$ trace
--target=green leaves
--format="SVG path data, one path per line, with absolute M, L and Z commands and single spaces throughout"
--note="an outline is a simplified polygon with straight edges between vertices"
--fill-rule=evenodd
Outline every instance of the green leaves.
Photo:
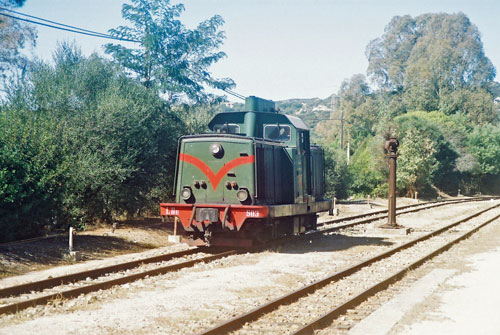
M 398 178 L 399 193 L 412 195 L 416 191 L 434 193 L 436 188 L 446 192 L 456 193 L 458 188 L 470 192 L 486 186 L 479 181 L 500 174 L 494 167 L 500 156 L 496 149 L 497 144 L 494 139 L 499 118 L 499 104 L 493 101 L 500 93 L 500 84 L 493 81 L 496 70 L 484 53 L 479 30 L 463 13 L 453 14 L 422 14 L 414 18 L 410 16 L 395 16 L 386 27 L 383 35 L 368 44 L 366 51 L 369 63 L 367 74 L 376 86 L 371 88 L 363 75 L 355 75 L 341 84 L 335 106 L 337 119 L 341 111 L 345 119 L 344 137 L 349 139 L 353 156 L 349 170 L 352 180 L 351 191 L 357 194 L 376 194 L 385 181 L 384 171 L 388 168 L 379 164 L 382 153 L 376 149 L 375 142 L 382 144 L 384 139 L 391 135 L 396 135 L 401 143 Z M 335 126 L 334 130 L 339 134 L 339 127 Z M 471 143 L 480 147 L 476 150 Z M 327 127 L 330 135 L 332 127 Z
M 480 86 L 486 82 L 493 80 L 495 76 L 495 70 L 491 62 L 484 54 L 479 31 L 462 12 L 458 14 L 424 14 L 414 18 L 409 16 L 399 17 L 395 16 L 386 27 L 384 35 L 378 39 L 371 41 L 367 48 L 366 52 L 369 62 L 368 74 L 375 80 L 380 87 L 396 90 L 416 88 L 420 85 L 438 90 L 446 88 L 453 89 Z
M 409 111 L 420 110 L 428 111 L 441 110 L 448 114 L 463 111 L 471 114 L 472 121 L 488 122 L 496 118 L 491 111 L 493 96 L 484 88 L 489 87 L 496 74 L 494 66 L 484 53 L 479 31 L 462 12 L 457 14 L 424 14 L 414 18 L 407 16 L 393 18 L 386 28 L 383 36 L 370 42 L 366 51 L 369 62 L 368 75 L 381 89 L 394 91 L 402 95 L 405 109 Z M 460 102 L 456 92 L 471 96 Z M 473 106 L 468 106 L 466 101 L 476 101 Z
M 207 93 L 205 88 L 209 87 L 222 89 L 234 87 L 233 81 L 227 78 L 221 79 L 213 78 L 208 69 L 213 64 L 226 56 L 224 52 L 218 51 L 225 37 L 223 32 L 219 30 L 224 22 L 221 16 L 216 15 L 211 18 L 200 23 L 196 29 L 189 29 L 178 19 L 184 10 L 183 4 L 171 5 L 169 0 L 132 0 L 132 5 L 124 4 L 122 8 L 122 16 L 130 22 L 132 26 L 121 26 L 109 31 L 111 35 L 140 41 L 139 47 L 133 48 L 128 48 L 121 45 L 107 44 L 104 49 L 132 75 L 137 77 L 145 87 L 153 89 L 162 94 L 170 101 L 177 101 L 186 97 L 196 102 L 207 102 L 217 100 L 215 95 Z
M 498 126 L 488 125 L 476 127 L 470 135 L 469 140 L 470 151 L 477 160 L 478 164 L 475 174 L 486 175 L 500 175 L 500 129 Z
M 74 46 L 62 44 L 55 54 L 53 66 L 41 62 L 33 65 L 27 82 L 9 92 L 9 102 L 0 113 L 0 224 L 6 233 L 1 238 L 6 239 L 39 232 L 43 229 L 54 230 L 68 225 L 81 226 L 94 221 L 108 221 L 119 215 L 133 215 L 140 210 L 155 209 L 160 199 L 168 199 L 175 161 L 177 138 L 184 130 L 184 126 L 170 110 L 169 106 L 153 92 L 128 77 L 113 64 L 95 55 L 84 57 Z

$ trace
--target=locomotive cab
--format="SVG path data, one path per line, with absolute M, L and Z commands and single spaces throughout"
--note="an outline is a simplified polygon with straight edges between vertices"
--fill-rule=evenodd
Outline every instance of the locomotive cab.
M 323 199 L 324 187 L 324 172 L 323 153 L 319 147 L 309 145 L 309 129 L 299 118 L 279 113 L 274 102 L 249 96 L 246 100 L 244 111 L 217 114 L 208 125 L 213 133 L 185 136 L 180 138 L 176 169 L 175 204 L 161 204 L 161 214 L 174 216 L 179 219 L 185 231 L 194 237 L 199 237 L 226 245 L 250 245 L 255 237 L 262 239 L 274 238 L 279 235 L 298 233 L 315 228 L 317 212 L 330 210 L 331 200 Z

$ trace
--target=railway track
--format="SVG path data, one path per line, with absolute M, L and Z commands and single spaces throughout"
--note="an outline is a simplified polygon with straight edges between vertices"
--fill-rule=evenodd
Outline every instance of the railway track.
M 262 333 L 287 334 L 313 334 L 315 330 L 329 326 L 331 322 L 375 294 L 385 289 L 405 276 L 408 270 L 417 268 L 426 261 L 448 249 L 455 244 L 471 235 L 484 226 L 500 218 L 500 203 L 431 232 L 329 276 L 240 315 L 219 324 L 212 328 L 198 334 L 200 335 L 219 334 L 227 334 L 235 331 L 239 334 L 258 334 Z
M 77 297 L 82 294 L 85 294 L 132 282 L 146 277 L 159 275 L 174 271 L 201 263 L 206 263 L 235 254 L 235 250 L 216 252 L 210 255 L 166 265 L 161 265 L 161 262 L 171 261 L 185 257 L 192 256 L 204 252 L 212 252 L 213 249 L 198 248 L 184 251 L 166 254 L 105 267 L 71 274 L 5 288 L 0 290 L 0 297 L 4 298 L 0 303 L 0 314 L 5 314 L 14 313 L 38 305 L 45 304 L 54 300 L 63 298 L 67 299 Z M 127 270 L 133 269 L 145 264 L 154 264 L 159 263 L 158 265 L 146 270 L 136 272 L 132 274 L 126 274 Z M 112 279 L 106 278 L 110 273 L 123 273 Z M 22 294 L 36 295 L 27 299 L 23 299 Z M 34 293 L 34 291 L 39 291 L 39 293 Z M 46 292 L 48 288 L 50 292 Z
M 110 288 L 114 286 L 132 282 L 150 276 L 163 274 L 202 263 L 206 263 L 235 254 L 242 251 L 230 250 L 215 253 L 215 249 L 205 248 L 196 248 L 132 261 L 114 265 L 41 280 L 0 289 L 0 308 L 0 314 L 14 313 L 38 305 L 45 304 L 56 299 L 68 299 L 78 297 L 79 295 Z M 310 238 L 314 236 L 321 236 L 325 233 L 375 221 L 387 217 L 382 214 L 387 210 L 380 211 L 332 220 L 328 221 L 335 223 L 367 218 L 363 220 L 331 227 L 327 226 L 319 231 L 299 236 L 299 238 Z M 461 202 L 483 200 L 485 199 L 463 199 L 459 200 L 447 201 L 406 206 L 398 208 L 398 215 Z M 211 255 L 167 265 L 159 264 L 143 271 L 136 271 L 131 275 L 124 272 L 144 265 L 165 262 L 192 256 L 204 252 L 214 252 Z M 298 239 L 294 236 L 277 242 L 277 244 L 281 244 Z M 112 273 L 124 273 L 113 279 L 106 278 Z M 270 247 L 266 245 L 257 247 L 252 250 L 257 251 Z M 25 299 L 22 294 L 31 296 Z M 271 246 L 276 245 L 274 242 Z
M 364 220 L 358 221 L 352 224 L 344 224 L 340 227 L 347 228 L 359 224 L 364 224 L 387 218 L 387 209 L 381 210 L 341 218 L 326 220 L 317 225 L 324 227 L 322 232 L 328 231 L 326 229 L 335 224 L 367 218 Z M 486 198 L 482 197 L 475 197 L 473 198 L 446 200 L 435 201 L 403 206 L 396 208 L 396 215 L 406 214 L 443 206 L 453 204 L 477 201 L 483 201 L 492 199 L 496 199 L 499 197 L 490 197 Z M 337 231 L 337 228 L 333 229 Z
M 8 242 L 0 243 L 0 249 L 7 249 L 14 246 L 30 243 L 42 241 L 59 237 L 67 236 L 67 231 L 62 233 L 52 234 L 50 235 L 40 236 L 19 240 Z M 422 204 L 416 204 L 414 205 L 410 205 L 397 208 L 402 209 L 407 208 L 424 205 Z M 372 214 L 379 214 L 388 211 L 386 210 L 379 210 L 381 211 L 372 212 Z M 342 221 L 344 218 L 338 219 L 329 220 L 328 223 L 332 222 Z M 150 227 L 164 224 L 165 223 L 157 223 L 150 225 Z M 466 201 L 470 199 L 480 199 L 478 198 L 470 198 L 466 199 L 460 199 Z M 366 216 L 366 214 L 362 214 L 358 216 L 361 217 Z M 434 203 L 435 202 L 429 202 L 425 204 Z M 457 201 L 455 200 L 449 200 L 452 201 Z M 446 200 L 441 202 L 448 201 Z M 345 217 L 350 218 L 352 217 Z

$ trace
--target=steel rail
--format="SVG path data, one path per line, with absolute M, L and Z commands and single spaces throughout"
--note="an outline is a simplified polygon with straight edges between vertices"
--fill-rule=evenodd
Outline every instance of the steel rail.
M 434 236 L 438 235 L 454 227 L 472 219 L 490 210 L 500 207 L 500 203 L 483 210 L 482 210 L 456 222 L 450 224 L 420 237 L 361 262 L 357 264 L 313 283 L 283 296 L 263 305 L 257 307 L 241 315 L 235 317 L 225 322 L 219 324 L 197 335 L 213 335 L 224 334 L 242 327 L 245 323 L 254 321 L 263 315 L 271 312 L 277 309 L 278 307 L 292 303 L 305 296 L 331 283 L 347 277 L 364 268 L 376 262 L 389 257 L 398 252 L 409 248 L 422 241 L 429 239 Z M 299 334 L 309 334 L 311 330 L 315 329 L 315 326 L 310 326 L 306 333 L 296 333 Z M 500 215 L 490 220 L 490 222 L 499 217 Z
M 75 273 L 17 285 L 0 289 L 0 298 L 27 293 L 33 291 L 39 291 L 49 288 L 70 283 L 88 278 L 94 279 L 106 274 L 125 270 L 140 266 L 138 265 L 171 260 L 173 258 L 189 255 L 202 251 L 198 249 L 192 249 L 183 251 L 141 259 L 105 267 Z M 473 199 L 465 199 L 446 201 L 440 201 L 436 204 L 425 206 L 430 203 L 404 206 L 398 208 L 399 210 L 414 207 L 419 207 L 411 211 L 402 212 L 397 214 L 402 214 L 450 204 L 457 202 L 471 201 L 478 200 L 477 198 Z M 350 227 L 361 224 L 367 223 L 378 220 L 387 216 L 379 216 L 354 223 L 346 224 L 331 228 L 321 230 L 317 232 L 299 236 L 299 238 L 309 238 L 316 234 L 320 234 Z M 336 220 L 342 221 L 351 220 L 361 217 L 368 216 L 381 212 L 388 212 L 385 210 L 376 212 L 351 216 Z M 296 237 L 289 239 L 283 239 L 275 242 L 282 244 L 291 240 L 296 239 Z M 267 246 L 259 246 L 253 251 L 257 251 Z M 53 235 L 46 238 L 54 237 Z
M 47 279 L 0 289 L 0 297 L 6 297 L 45 289 L 74 282 L 88 278 L 94 279 L 106 274 L 125 270 L 133 268 L 143 264 L 166 261 L 176 257 L 180 257 L 203 251 L 198 249 L 190 249 L 190 250 L 136 260 L 129 262 L 110 266 Z M 84 293 L 92 292 L 92 289 L 80 291 L 81 287 L 76 289 L 67 291 L 64 295 L 59 293 L 32 299 L 22 302 L 0 307 L 0 314 L 11 313 L 36 305 L 45 303 L 52 300 L 62 297 L 68 298 Z M 437 204 L 430 206 L 423 204 L 403 206 L 397 209 L 401 209 L 418 206 L 419 208 L 397 214 L 403 214 L 459 202 L 480 200 L 484 199 L 468 199 L 441 201 Z M 217 255 L 198 260 L 180 263 L 172 266 L 165 267 L 166 272 L 173 271 L 183 267 L 188 267 L 200 262 L 208 262 L 225 256 L 216 257 Z M 319 234 L 373 221 L 386 217 L 384 215 L 366 220 L 339 226 L 315 232 Z M 132 279 L 136 275 L 130 275 L 131 281 L 120 282 L 120 277 L 114 285 L 110 280 L 111 286 L 121 284 L 139 279 L 140 278 Z M 353 218 L 375 214 L 369 213 L 339 219 L 344 221 Z M 295 237 L 273 242 L 285 243 L 297 238 Z M 301 235 L 299 238 L 310 238 L 314 234 Z M 254 251 L 258 251 L 267 246 L 255 246 Z M 233 255 L 236 251 L 227 252 Z M 153 275 L 155 274 L 146 274 L 143 276 Z M 179 268 L 176 266 L 185 264 Z M 276 244 L 270 243 L 271 246 Z
M 448 205 L 457 203 L 479 201 L 483 201 L 491 199 L 497 199 L 500 197 L 494 197 L 488 197 L 486 198 L 482 197 L 478 197 L 462 199 L 442 200 L 423 203 L 414 204 L 402 206 L 396 208 L 397 211 L 415 207 L 420 207 L 428 205 L 433 205 L 421 209 L 431 208 Z M 336 223 L 340 222 L 349 221 L 357 219 L 380 214 L 387 213 L 388 211 L 386 208 L 381 210 L 375 211 L 367 213 L 359 214 L 342 218 L 332 219 L 318 223 L 318 226 L 322 226 L 326 224 Z M 398 213 L 395 215 L 409 213 L 408 211 L 403 213 Z M 384 219 L 387 215 L 379 217 Z
M 347 220 L 339 220 L 339 222 L 346 221 L 351 221 L 353 217 L 355 217 L 354 219 L 363 217 L 372 216 L 366 219 L 359 221 L 344 224 L 311 232 L 311 233 L 304 235 L 304 237 L 317 237 L 314 235 L 322 235 L 322 234 L 352 227 L 363 224 L 369 223 L 386 218 L 388 218 L 386 214 L 382 215 L 374 216 L 381 211 L 374 213 L 361 214 L 350 217 L 346 217 Z M 425 206 L 430 203 L 415 205 L 401 206 L 398 210 L 410 208 L 412 209 L 400 212 L 396 212 L 396 216 L 406 214 L 412 213 L 420 211 L 453 204 L 474 201 L 484 201 L 488 199 L 484 199 L 474 198 L 475 199 L 459 200 L 455 200 L 443 202 L 444 201 L 434 202 L 430 202 L 431 205 Z M 387 211 L 388 210 L 383 210 L 382 213 Z M 416 208 L 411 208 L 413 207 L 418 207 Z
M 64 236 L 68 234 L 66 231 L 65 233 L 61 233 L 43 236 L 34 237 L 20 240 L 13 241 L 2 243 L 0 243 L 0 248 L 7 248 L 21 244 L 22 244 L 41 241 L 53 238 Z
M 0 289 L 0 298 L 27 293 L 33 291 L 39 291 L 56 286 L 62 285 L 89 278 L 93 279 L 106 274 L 125 270 L 134 268 L 142 264 L 147 264 L 171 260 L 171 259 L 184 256 L 191 255 L 196 253 L 203 252 L 203 249 L 197 248 L 172 253 L 164 254 L 113 265 L 74 273 L 31 282 L 3 288 Z
M 231 250 L 198 259 L 162 267 L 114 279 L 70 289 L 15 303 L 7 305 L 0 306 L 0 315 L 3 314 L 15 313 L 33 306 L 44 304 L 54 300 L 74 298 L 80 295 L 104 289 L 107 289 L 114 286 L 132 282 L 149 276 L 154 276 L 163 274 L 192 266 L 199 263 L 205 263 L 236 254 L 236 250 Z
M 312 334 L 315 330 L 327 327 L 333 320 L 347 312 L 347 310 L 354 308 L 359 305 L 370 297 L 388 288 L 392 284 L 400 280 L 406 275 L 409 270 L 413 270 L 421 266 L 422 264 L 436 256 L 449 249 L 454 245 L 467 238 L 478 231 L 485 226 L 500 218 L 500 214 L 499 214 L 467 232 L 457 238 L 435 250 L 409 265 L 403 268 L 403 269 L 381 281 L 349 300 L 333 309 L 324 315 L 305 326 L 297 331 L 292 333 L 294 335 L 301 335 Z

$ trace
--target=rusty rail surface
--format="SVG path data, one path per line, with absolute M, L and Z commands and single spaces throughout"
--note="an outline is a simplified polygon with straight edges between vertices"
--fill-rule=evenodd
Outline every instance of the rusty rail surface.
M 277 309 L 278 307 L 292 303 L 305 296 L 331 283 L 349 276 L 363 268 L 383 259 L 387 258 L 400 251 L 411 247 L 418 243 L 447 231 L 454 227 L 472 219 L 490 210 L 500 207 L 500 204 L 497 204 L 437 230 L 394 248 L 384 252 L 376 256 L 313 283 L 251 310 L 244 314 L 235 317 L 198 334 L 199 335 L 209 335 L 224 334 L 233 331 L 242 327 L 245 323 L 254 321 L 263 315 L 271 312 Z M 470 235 L 485 225 L 500 217 L 499 215 L 491 219 L 443 247 L 433 252 L 402 270 L 395 275 L 372 287 L 365 292 L 345 303 L 337 307 L 325 315 L 293 334 L 311 334 L 316 329 L 323 327 L 348 309 L 352 308 L 360 303 L 370 296 L 381 290 L 402 277 L 410 269 L 415 268 L 423 263 L 430 258 L 449 248 L 454 244 Z
M 203 251 L 200 249 L 191 249 L 187 250 L 166 254 L 145 258 L 109 266 L 79 272 L 27 283 L 0 289 L 0 298 L 27 293 L 33 291 L 40 291 L 49 288 L 74 282 L 88 278 L 94 279 L 106 274 L 125 270 L 134 268 L 142 264 L 147 264 L 171 260 L 171 259 L 185 256 L 197 253 Z
M 403 210 L 416 207 L 426 207 L 414 211 L 443 206 L 453 204 L 466 202 L 483 201 L 500 198 L 500 197 L 495 196 L 491 197 L 474 197 L 462 199 L 441 200 L 437 201 L 433 201 L 415 204 L 402 206 L 396 208 L 397 212 Z M 388 211 L 387 209 L 383 209 L 367 213 L 359 214 L 340 218 L 332 219 L 319 223 L 318 222 L 318 226 L 322 226 L 326 224 L 338 223 L 340 222 L 349 221 L 370 216 L 387 213 Z M 406 211 L 403 213 L 396 213 L 396 215 L 408 213 L 411 213 L 411 211 Z M 377 219 L 387 218 L 387 215 L 384 215 Z
M 44 304 L 51 301 L 62 299 L 74 298 L 82 294 L 86 294 L 92 292 L 131 282 L 150 276 L 154 276 L 163 274 L 192 266 L 199 263 L 206 263 L 225 257 L 236 254 L 236 250 L 230 250 L 202 258 L 157 268 L 150 270 L 101 282 L 83 286 L 77 288 L 65 290 L 35 298 L 7 305 L 0 307 L 0 314 L 5 314 L 14 313 L 38 305 Z
M 343 224 L 328 228 L 321 229 L 302 236 L 303 238 L 318 237 L 325 233 L 336 231 L 347 228 L 353 227 L 358 225 L 370 223 L 379 220 L 387 218 L 387 214 L 376 215 L 382 213 L 387 213 L 387 209 L 379 211 L 351 216 L 340 219 L 334 219 L 335 222 L 340 222 L 351 221 L 359 218 L 368 217 L 367 219 L 350 223 Z M 426 203 L 402 206 L 397 208 L 396 216 L 399 215 L 407 214 L 433 208 L 460 203 L 478 201 L 484 201 L 492 199 L 498 199 L 498 197 L 489 197 L 487 198 L 472 198 L 455 200 L 430 202 Z M 412 208 L 405 211 L 400 211 L 408 208 Z M 330 221 L 326 222 L 330 224 Z

